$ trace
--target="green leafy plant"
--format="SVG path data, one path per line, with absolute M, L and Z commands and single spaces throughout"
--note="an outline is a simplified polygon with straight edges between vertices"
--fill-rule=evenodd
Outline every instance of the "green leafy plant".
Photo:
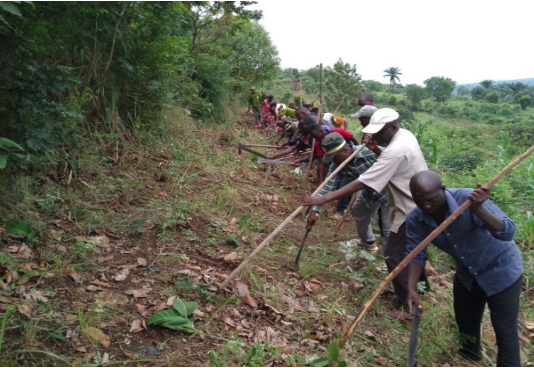
M 22 147 L 13 141 L 6 138 L 0 137 L 0 169 L 5 169 L 7 165 L 7 157 L 8 159 L 7 153 L 12 149 L 16 149 L 21 151 L 25 150 Z
M 5 230 L 7 233 L 26 236 L 30 241 L 33 240 L 35 235 L 30 224 L 28 222 L 21 220 L 15 220 L 6 224 Z
M 197 306 L 197 302 L 183 302 L 178 298 L 173 302 L 172 309 L 161 311 L 156 313 L 149 319 L 148 324 L 151 325 L 160 325 L 164 327 L 178 331 L 182 331 L 190 334 L 196 332 L 193 322 L 187 317 L 193 313 Z
M 339 358 L 340 348 L 337 342 L 333 341 L 328 345 L 328 356 L 323 358 L 318 358 L 312 362 L 312 366 L 317 367 L 333 366 L 342 367 L 347 367 L 347 363 L 344 361 L 340 361 Z

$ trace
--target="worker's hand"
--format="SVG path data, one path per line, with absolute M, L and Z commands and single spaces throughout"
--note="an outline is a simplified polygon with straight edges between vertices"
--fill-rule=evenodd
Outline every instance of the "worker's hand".
M 326 204 L 327 201 L 326 201 L 325 197 L 321 196 L 308 196 L 306 197 L 305 197 L 301 205 L 304 206 L 312 206 L 317 205 L 321 206 L 325 204 Z
M 277 148 L 278 150 L 282 149 L 286 147 L 286 143 L 281 143 L 279 144 L 278 144 Z
M 363 143 L 366 144 L 367 148 L 373 152 L 379 148 L 378 142 L 375 140 L 373 136 L 369 134 L 365 134 L 363 138 Z
M 419 309 L 420 310 L 422 309 L 422 305 L 420 305 L 418 295 L 416 291 L 414 290 L 408 290 L 407 298 L 406 303 L 408 307 L 408 310 L 410 314 L 414 314 L 413 313 L 412 307 L 414 303 Z
M 291 161 L 290 164 L 291 166 L 296 167 L 300 167 L 301 165 L 301 163 L 297 161 Z
M 477 184 L 477 189 L 474 190 L 468 197 L 468 199 L 472 202 L 470 206 L 471 208 L 476 210 L 476 209 L 480 208 L 483 204 L 489 197 L 490 189 L 486 186 L 484 186 L 480 183 Z
M 314 226 L 317 220 L 318 216 L 316 212 L 312 210 L 308 216 L 306 225 L 306 229 L 311 228 L 309 227 Z

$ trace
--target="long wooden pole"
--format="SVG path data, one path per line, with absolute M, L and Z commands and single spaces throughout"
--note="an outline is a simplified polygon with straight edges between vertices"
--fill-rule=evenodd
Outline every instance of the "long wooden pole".
M 255 147 L 272 148 L 278 148 L 278 146 L 276 145 L 268 145 L 254 144 L 242 143 L 241 146 L 248 147 Z
M 433 231 L 399 263 L 397 267 L 381 282 L 368 301 L 365 302 L 363 307 L 353 321 L 346 332 L 344 338 L 340 341 L 343 346 L 347 339 L 353 334 L 355 329 L 362 320 L 370 306 L 383 290 L 410 262 L 417 254 L 442 232 L 454 221 L 470 206 L 471 201 L 467 200 L 456 210 L 439 226 Z M 495 177 L 485 185 L 490 188 L 534 152 L 534 145 L 524 153 L 512 161 Z
M 358 192 L 355 192 L 352 197 L 346 210 L 343 215 L 342 219 L 341 220 L 337 226 L 334 233 L 334 236 L 336 236 L 346 217 L 349 212 L 351 211 L 355 201 L 358 195 Z
M 284 227 L 305 208 L 303 206 L 299 206 L 296 210 L 283 221 L 272 233 L 268 235 L 266 239 L 252 251 L 249 255 L 220 285 L 219 290 L 225 289 L 229 282 L 236 278 L 241 271 Z M 317 195 L 331 179 L 357 155 L 366 145 L 362 145 L 355 151 L 326 178 L 313 193 L 312 196 Z

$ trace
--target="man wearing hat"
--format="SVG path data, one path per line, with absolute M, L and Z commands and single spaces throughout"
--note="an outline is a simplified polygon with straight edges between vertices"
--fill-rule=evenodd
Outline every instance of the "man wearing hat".
M 258 91 L 257 93 L 255 87 L 251 87 L 251 92 L 248 98 L 249 108 L 248 112 L 252 109 L 254 117 L 256 121 L 256 128 L 260 128 L 262 127 L 261 122 L 260 105 L 261 107 L 261 95 Z
M 376 154 L 365 147 L 362 151 L 333 178 L 328 182 L 318 195 L 324 196 L 333 191 L 338 187 L 339 183 L 345 179 L 352 181 L 358 179 L 360 175 L 364 173 L 376 162 L 377 158 Z M 323 161 L 326 165 L 330 164 L 328 175 L 329 175 L 354 152 L 355 147 L 349 142 L 338 132 L 334 132 L 324 136 L 321 141 L 321 147 L 324 152 Z M 374 207 L 374 213 L 382 205 L 387 209 L 387 200 L 385 191 L 383 190 L 379 193 L 369 188 L 364 188 L 358 196 L 362 198 L 362 203 L 367 204 Z M 367 250 L 372 251 L 378 251 L 375 241 L 369 221 L 366 226 L 362 226 L 357 221 L 357 231 Z M 321 206 L 313 206 L 307 220 L 307 227 L 314 225 L 321 210 Z M 385 227 L 385 238 L 386 240 L 389 233 L 389 225 L 386 220 Z
M 372 116 L 369 124 L 363 129 L 364 141 L 369 149 L 376 153 L 378 157 L 377 161 L 364 173 L 356 180 L 336 191 L 323 196 L 306 197 L 303 202 L 303 206 L 323 205 L 328 202 L 351 194 L 367 187 L 379 192 L 386 188 L 388 202 L 388 216 L 391 227 L 391 232 L 384 253 L 386 257 L 386 264 L 390 272 L 401 262 L 405 255 L 406 243 L 406 217 L 409 212 L 416 207 L 410 192 L 409 183 L 412 176 L 419 171 L 428 169 L 416 138 L 412 133 L 399 127 L 399 114 L 391 108 L 383 108 L 377 110 Z M 392 281 L 399 304 L 405 304 L 407 295 L 407 273 L 405 269 Z M 426 281 L 426 275 L 423 271 L 421 275 L 422 281 Z M 386 146 L 382 151 L 379 146 Z

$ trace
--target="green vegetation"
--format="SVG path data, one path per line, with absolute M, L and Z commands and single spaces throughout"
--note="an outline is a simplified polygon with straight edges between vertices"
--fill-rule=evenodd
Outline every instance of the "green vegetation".
M 278 138 L 269 132 L 256 132 L 242 115 L 246 93 L 252 83 L 286 103 L 319 101 L 319 68 L 278 70 L 278 56 L 264 29 L 257 22 L 261 14 L 248 10 L 250 3 L 157 3 L 49 3 L 0 2 L 0 34 L 2 38 L 0 103 L 0 362 L 8 366 L 133 365 L 214 366 L 405 365 L 408 331 L 402 320 L 387 315 L 393 307 L 391 289 L 380 296 L 344 349 L 335 344 L 386 273 L 382 256 L 357 249 L 351 252 L 333 238 L 332 208 L 327 205 L 304 250 L 298 274 L 291 267 L 304 231 L 304 218 L 296 218 L 224 292 L 216 287 L 315 187 L 314 183 L 281 167 L 263 169 L 246 153 L 239 157 L 234 148 L 238 142 L 272 143 Z M 534 142 L 533 89 L 517 83 L 502 85 L 486 81 L 472 90 L 450 95 L 455 83 L 445 77 L 428 77 L 426 87 L 400 84 L 398 67 L 392 84 L 361 80 L 355 65 L 341 60 L 323 69 L 324 107 L 346 118 L 357 110 L 356 98 L 360 92 L 373 92 L 377 106 L 390 106 L 400 111 L 402 126 L 416 135 L 430 168 L 440 172 L 447 187 L 473 187 L 486 182 Z M 453 269 L 450 258 L 430 247 L 429 255 L 438 275 L 432 278 L 433 292 L 421 299 L 426 311 L 421 322 L 417 360 L 422 366 L 471 365 L 456 354 L 459 335 L 455 326 L 451 290 L 440 284 L 450 279 Z M 532 156 L 492 189 L 492 199 L 515 221 L 517 242 L 526 265 L 519 321 L 534 321 L 534 160 Z M 495 364 L 496 350 L 487 315 L 483 325 L 486 364 Z M 341 227 L 340 240 L 355 238 L 353 223 L 348 222 Z M 532 362 L 532 342 L 523 328 L 522 350 Z M 360 137 L 360 123 L 349 119 L 350 130 Z

